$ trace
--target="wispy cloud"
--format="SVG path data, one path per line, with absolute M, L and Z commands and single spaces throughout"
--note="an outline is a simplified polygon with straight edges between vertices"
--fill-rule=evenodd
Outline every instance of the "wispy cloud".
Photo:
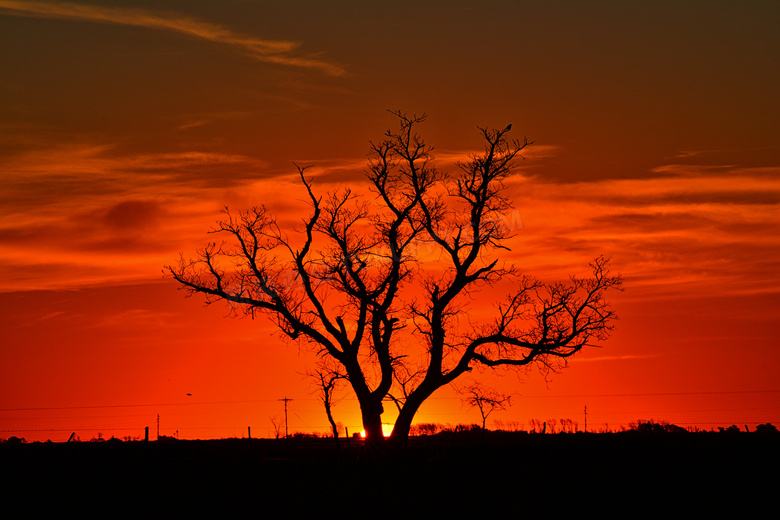
M 315 69 L 333 76 L 342 76 L 346 72 L 342 66 L 317 58 L 296 53 L 300 46 L 298 42 L 265 39 L 237 33 L 224 26 L 175 14 L 152 12 L 146 10 L 70 3 L 6 0 L 0 0 L 0 13 L 9 15 L 65 19 L 142 27 L 172 32 L 207 41 L 227 45 L 257 61 L 285 66 Z
M 612 361 L 639 360 L 657 357 L 655 354 L 646 354 L 642 355 L 630 355 L 598 356 L 583 356 L 571 359 L 571 363 L 593 362 Z
M 307 174 L 315 178 L 317 182 L 328 183 L 358 183 L 366 181 L 365 172 L 371 159 L 368 155 L 361 157 L 310 159 L 296 159 L 294 162 L 302 166 L 309 166 Z M 434 150 L 432 164 L 439 170 L 446 171 L 453 174 L 457 173 L 459 164 L 466 164 L 471 161 L 474 156 L 482 154 L 485 150 L 473 149 L 467 150 Z M 528 177 L 523 172 L 524 166 L 530 166 L 534 161 L 554 156 L 558 151 L 560 147 L 549 145 L 535 145 L 523 151 L 522 158 L 516 161 L 517 170 L 509 182 L 517 182 Z
M 201 245 L 224 204 L 239 210 L 262 202 L 270 207 L 286 230 L 296 227 L 307 210 L 293 168 L 281 174 L 256 157 L 195 151 L 124 156 L 115 146 L 83 145 L 42 149 L 6 159 L 2 164 L 4 188 L 0 194 L 0 274 L 5 274 L 0 290 L 48 287 L 54 282 L 63 286 L 103 283 L 129 278 L 142 279 L 159 276 L 159 268 L 179 253 Z M 644 178 L 557 183 L 522 172 L 507 185 L 521 227 L 504 256 L 529 272 L 555 278 L 582 272 L 589 260 L 601 254 L 611 258 L 615 269 L 626 275 L 629 287 L 648 295 L 724 294 L 763 293 L 780 289 L 780 218 L 780 183 L 777 168 L 698 167 L 669 165 Z M 339 184 L 364 189 L 366 156 L 324 160 L 296 160 L 301 165 L 314 164 L 308 173 L 313 177 L 316 191 L 321 194 Z M 437 167 L 452 171 L 455 163 L 468 158 L 468 150 L 437 153 Z M 555 149 L 546 149 L 542 155 L 551 155 Z
M 250 156 L 199 151 L 124 155 L 114 145 L 83 145 L 53 147 L 16 155 L 0 162 L 3 186 L 0 192 L 0 292 L 18 290 L 79 287 L 159 278 L 161 266 L 172 261 L 178 253 L 200 247 L 208 238 L 205 234 L 219 216 L 219 211 L 226 205 L 238 210 L 260 203 L 267 204 L 296 224 L 302 210 L 280 187 L 294 181 L 294 168 L 283 174 L 271 171 L 266 162 Z
M 434 153 L 435 161 L 438 167 L 445 167 L 449 168 L 455 166 L 460 163 L 469 163 L 474 156 L 478 156 L 485 153 L 485 149 L 474 149 L 470 150 L 436 150 Z M 521 168 L 524 164 L 524 160 L 530 161 L 543 159 L 556 156 L 560 151 L 560 147 L 553 145 L 541 145 L 533 144 L 522 150 L 520 156 L 516 161 L 516 165 Z
M 630 179 L 606 179 L 576 183 L 556 183 L 534 178 L 516 185 L 515 206 L 522 216 L 524 228 L 512 246 L 513 253 L 525 267 L 551 269 L 564 273 L 590 258 L 602 254 L 612 259 L 613 267 L 627 276 L 628 298 L 633 294 L 685 297 L 706 294 L 712 297 L 743 294 L 761 294 L 780 291 L 780 189 L 780 171 L 777 167 L 747 168 L 728 166 L 667 165 L 656 168 L 652 176 Z
M 172 312 L 162 312 L 158 309 L 150 309 L 134 308 L 110 314 L 103 315 L 96 321 L 90 324 L 90 328 L 114 328 L 123 327 L 129 329 L 139 328 L 142 326 L 147 326 L 151 323 L 157 330 L 180 327 L 177 314 Z

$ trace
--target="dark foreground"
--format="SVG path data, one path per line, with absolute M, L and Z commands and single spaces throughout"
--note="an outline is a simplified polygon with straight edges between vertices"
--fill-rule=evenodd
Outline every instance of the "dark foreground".
M 4 518 L 37 517 L 42 514 L 74 512 L 83 517 L 115 517 L 119 516 L 251 518 L 315 516 L 319 518 L 410 518 L 497 514 L 504 518 L 537 517 L 556 518 L 572 514 L 647 518 L 659 515 L 699 517 L 705 514 L 755 514 L 776 510 L 780 462 L 780 435 L 701 433 L 645 435 L 627 433 L 619 434 L 492 434 L 481 447 L 479 437 L 443 437 L 414 439 L 401 453 L 384 453 L 355 442 L 337 451 L 332 439 L 190 441 L 1 444 L 0 461 L 5 482 L 2 488 Z

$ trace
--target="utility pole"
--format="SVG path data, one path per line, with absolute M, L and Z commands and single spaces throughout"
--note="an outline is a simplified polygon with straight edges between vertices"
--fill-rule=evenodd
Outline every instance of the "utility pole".
M 587 405 L 585 405 L 584 410 L 584 431 L 587 432 Z
M 289 434 L 288 433 L 288 420 L 287 407 L 287 403 L 293 399 L 285 397 L 283 399 L 279 399 L 279 401 L 283 401 L 284 403 L 285 426 L 285 438 L 288 438 Z

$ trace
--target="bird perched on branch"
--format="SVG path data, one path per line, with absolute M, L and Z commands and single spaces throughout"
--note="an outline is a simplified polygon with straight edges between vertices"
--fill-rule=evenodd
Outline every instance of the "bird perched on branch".
M 512 126 L 512 124 L 510 124 L 505 128 L 504 132 L 507 132 L 511 130 Z

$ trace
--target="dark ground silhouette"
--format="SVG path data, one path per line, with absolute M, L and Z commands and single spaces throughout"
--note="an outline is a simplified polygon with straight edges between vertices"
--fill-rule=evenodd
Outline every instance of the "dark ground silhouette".
M 0 445 L 4 488 L 4 509 L 17 507 L 25 516 L 73 511 L 88 517 L 148 515 L 178 518 L 186 516 L 251 517 L 315 515 L 320 518 L 420 517 L 429 515 L 498 514 L 515 518 L 542 515 L 558 518 L 565 514 L 614 514 L 622 517 L 689 516 L 759 513 L 776 501 L 780 447 L 780 434 L 706 432 L 649 434 L 634 433 L 541 435 L 490 431 L 480 447 L 480 431 L 413 438 L 401 453 L 377 453 L 357 440 L 337 451 L 331 439 L 232 439 L 208 441 L 39 443 Z

